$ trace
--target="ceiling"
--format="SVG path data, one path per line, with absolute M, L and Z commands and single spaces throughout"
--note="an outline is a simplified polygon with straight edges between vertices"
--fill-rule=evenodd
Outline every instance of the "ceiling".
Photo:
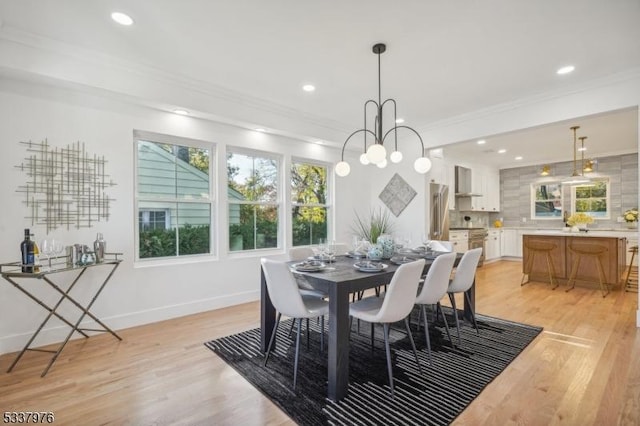
M 316 2 L 300 0 L 177 1 L 169 0 L 99 0 L 25 0 L 0 2 L 0 37 L 10 35 L 13 40 L 27 38 L 42 45 L 49 43 L 83 52 L 92 52 L 105 63 L 136 64 L 183 78 L 195 86 L 214 87 L 226 96 L 251 102 L 299 121 L 320 124 L 308 135 L 296 128 L 295 135 L 307 140 L 322 139 L 339 146 L 352 131 L 362 126 L 363 102 L 377 96 L 377 59 L 370 49 L 375 42 L 387 43 L 387 50 L 382 56 L 382 98 L 393 97 L 406 124 L 420 130 L 442 120 L 498 105 L 559 91 L 578 90 L 593 81 L 640 68 L 640 0 L 542 0 L 531 2 L 504 0 L 413 1 L 363 0 Z M 631 126 L 619 122 L 632 114 L 596 117 L 528 131 L 523 135 L 509 134 L 487 140 L 486 148 L 519 144 L 523 155 L 532 161 L 533 154 L 548 151 L 557 156 L 560 143 L 571 151 L 569 125 L 581 125 L 593 146 L 623 141 L 637 145 L 637 112 L 635 134 L 620 134 Z M 136 21 L 132 27 L 121 27 L 109 18 L 112 11 L 126 12 Z M 273 121 L 256 124 L 276 133 L 294 131 Z M 206 105 L 175 105 L 186 109 L 196 116 L 207 116 Z M 570 63 L 577 69 L 569 75 L 560 76 L 554 71 Z M 314 93 L 304 92 L 300 87 L 307 82 L 316 86 Z M 616 146 L 621 151 L 636 148 Z M 520 151 L 509 147 L 509 155 Z M 543 132 L 554 130 L 553 137 Z

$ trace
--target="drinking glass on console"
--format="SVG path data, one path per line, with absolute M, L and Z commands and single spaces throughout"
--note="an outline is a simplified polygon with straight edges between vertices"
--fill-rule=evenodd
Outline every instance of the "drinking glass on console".
M 47 266 L 43 266 L 42 269 L 45 273 L 46 272 L 51 270 L 51 256 L 55 253 L 54 246 L 56 242 L 54 239 L 43 239 L 40 244 L 40 251 L 47 259 L 47 263 L 46 261 Z

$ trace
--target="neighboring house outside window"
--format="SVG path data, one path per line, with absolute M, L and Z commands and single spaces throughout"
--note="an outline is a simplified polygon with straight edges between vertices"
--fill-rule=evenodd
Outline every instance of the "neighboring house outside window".
M 279 246 L 279 207 L 281 202 L 278 187 L 280 168 L 280 161 L 272 155 L 261 152 L 231 148 L 227 154 L 228 202 L 229 236 L 229 250 L 233 252 L 270 248 L 275 248 Z
M 328 229 L 328 211 L 327 166 L 302 160 L 294 160 L 291 167 L 291 179 L 290 183 L 292 208 L 292 246 L 317 244 L 320 238 L 327 238 Z
M 609 209 L 610 203 L 610 183 L 608 178 L 600 178 L 602 179 L 593 180 L 591 184 L 587 185 L 579 185 L 572 187 L 572 213 L 580 212 L 585 213 L 591 216 L 595 219 L 610 219 L 610 213 Z
M 212 217 L 213 211 L 212 178 L 212 148 L 211 144 L 174 137 L 135 132 L 135 140 L 137 152 L 136 174 L 137 178 L 136 203 L 138 222 L 138 259 L 161 258 L 212 253 Z

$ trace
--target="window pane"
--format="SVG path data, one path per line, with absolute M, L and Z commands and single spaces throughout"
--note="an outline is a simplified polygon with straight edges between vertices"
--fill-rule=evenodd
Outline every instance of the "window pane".
M 251 250 L 265 248 L 274 248 L 278 246 L 278 208 L 275 206 L 267 206 L 247 204 L 229 204 L 229 247 L 231 251 Z
M 555 206 L 553 202 L 540 202 L 536 201 L 535 204 L 535 213 L 536 217 L 562 217 L 562 211 L 561 207 Z
M 293 246 L 305 245 L 309 245 L 318 243 L 319 238 L 327 238 L 327 208 L 323 207 L 303 207 L 297 206 L 292 208 L 292 226 Z
M 536 192 L 536 200 L 561 200 L 561 194 L 562 196 L 561 187 L 559 184 L 543 184 L 538 186 Z
M 273 202 L 277 200 L 278 165 L 276 160 L 268 158 L 264 158 L 234 153 L 228 153 L 227 158 L 227 167 L 229 194 L 235 198 L 248 201 Z
M 139 202 L 139 209 L 138 213 L 139 223 L 139 258 L 145 258 L 177 256 L 176 243 L 175 220 L 177 213 L 177 205 L 174 203 L 152 202 Z M 161 216 L 165 219 L 163 224 L 160 220 Z
M 158 143 L 146 141 L 138 141 L 138 195 L 145 198 L 175 198 L 208 199 L 210 191 L 209 172 L 209 150 L 176 145 Z
M 178 203 L 178 229 L 179 255 L 202 254 L 210 252 L 210 221 L 211 213 L 209 204 L 197 203 Z
M 291 170 L 291 202 L 301 204 L 326 204 L 326 192 L 327 168 L 317 165 L 301 163 L 293 163 Z
M 555 218 L 562 217 L 562 186 L 558 183 L 545 183 L 541 184 L 533 184 L 531 188 L 533 200 L 532 211 L 532 218 Z

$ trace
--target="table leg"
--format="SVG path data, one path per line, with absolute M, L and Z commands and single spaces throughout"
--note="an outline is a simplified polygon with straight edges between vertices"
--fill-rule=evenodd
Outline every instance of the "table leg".
M 264 272 L 261 266 L 261 280 L 260 284 L 261 290 L 261 349 L 263 353 L 266 353 L 275 323 L 276 311 L 269 296 Z M 276 342 L 274 342 L 274 347 L 275 349 Z
M 328 351 L 328 396 L 331 400 L 338 401 L 342 399 L 346 396 L 349 382 L 349 335 L 350 331 L 349 326 L 349 293 L 346 285 L 332 285 L 329 290 L 329 305 L 330 309 L 329 322 Z

